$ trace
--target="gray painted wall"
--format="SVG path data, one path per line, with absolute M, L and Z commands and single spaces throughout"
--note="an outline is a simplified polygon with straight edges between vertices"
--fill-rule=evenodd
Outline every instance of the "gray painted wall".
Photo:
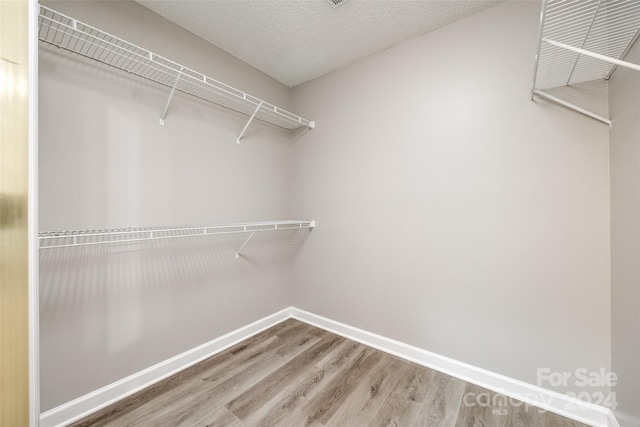
M 610 108 L 613 125 L 610 137 L 611 203 L 612 343 L 612 370 L 618 375 L 619 381 L 614 389 L 619 405 L 616 415 L 622 427 L 640 427 L 640 98 L 640 73 L 619 66 L 610 81 Z M 640 63 L 640 44 L 636 44 L 625 59 L 631 62 Z
M 163 128 L 157 122 L 168 95 L 167 90 L 79 59 L 42 48 L 40 54 L 39 92 L 40 144 L 40 230 L 222 223 L 290 218 L 290 133 L 257 123 L 251 126 L 242 145 L 234 141 L 248 118 L 180 96 L 175 97 Z M 246 236 L 240 235 L 126 245 L 41 251 L 41 363 L 42 411 L 73 399 L 277 311 L 288 305 L 287 289 L 290 278 L 290 235 L 262 233 L 245 248 L 243 259 L 235 260 L 234 253 Z M 53 8 L 111 32 L 283 107 L 289 107 L 290 89 L 133 2 L 47 2 Z
M 291 293 L 294 306 L 511 377 L 536 384 L 538 368 L 572 372 L 579 368 L 610 368 L 609 164 L 607 126 L 576 113 L 542 101 L 530 102 L 529 92 L 540 10 L 539 2 L 508 2 L 293 89 L 295 110 L 301 115 L 315 118 L 318 127 L 302 136 L 293 147 L 293 215 L 314 218 L 319 224 L 297 256 Z M 558 391 L 580 389 L 571 382 Z

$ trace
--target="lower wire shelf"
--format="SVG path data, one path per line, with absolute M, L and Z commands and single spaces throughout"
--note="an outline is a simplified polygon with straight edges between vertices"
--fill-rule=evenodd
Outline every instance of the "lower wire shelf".
M 47 231 L 39 233 L 39 249 L 51 249 L 95 245 L 169 239 L 228 234 L 249 233 L 248 237 L 235 254 L 238 259 L 240 252 L 256 232 L 261 232 L 281 230 L 310 229 L 315 228 L 315 221 L 297 220 L 254 222 L 213 225 L 207 226 L 190 226 L 142 228 L 104 229 L 57 231 Z

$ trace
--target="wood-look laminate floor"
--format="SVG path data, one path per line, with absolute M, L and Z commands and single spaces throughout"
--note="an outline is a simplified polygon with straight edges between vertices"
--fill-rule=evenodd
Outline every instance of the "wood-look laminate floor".
M 544 412 L 436 371 L 415 364 L 295 320 L 289 319 L 144 390 L 77 422 L 74 426 L 430 426 L 455 427 L 469 426 L 524 427 L 566 426 L 580 427 L 584 425 L 548 412 Z

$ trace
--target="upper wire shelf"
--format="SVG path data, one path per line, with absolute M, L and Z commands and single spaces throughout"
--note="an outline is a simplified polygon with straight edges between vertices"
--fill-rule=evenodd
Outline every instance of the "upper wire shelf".
M 289 220 L 285 221 L 253 222 L 203 226 L 151 227 L 112 229 L 78 230 L 58 231 L 47 231 L 39 233 L 39 249 L 48 249 L 72 247 L 134 242 L 152 240 L 158 240 L 195 237 L 227 234 L 250 233 L 248 237 L 236 253 L 236 257 L 256 232 L 261 232 L 282 230 L 311 229 L 315 227 L 315 221 L 297 220 Z
M 39 19 L 39 40 L 111 66 L 171 88 L 169 99 L 160 120 L 160 124 L 164 124 L 164 119 L 173 94 L 176 90 L 245 114 L 251 117 L 250 121 L 255 118 L 286 129 L 295 129 L 301 127 L 313 128 L 315 123 L 232 87 L 119 38 L 51 9 L 41 5 Z
M 640 35 L 640 0 L 543 0 L 540 27 L 540 39 L 535 63 L 532 87 L 532 95 L 538 95 L 559 103 L 610 125 L 608 106 L 608 90 L 607 81 L 618 66 L 622 66 L 640 70 L 640 66 L 622 60 Z

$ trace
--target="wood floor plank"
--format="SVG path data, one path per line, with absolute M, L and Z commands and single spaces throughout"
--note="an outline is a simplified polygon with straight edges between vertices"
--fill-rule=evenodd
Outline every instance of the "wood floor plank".
M 281 424 L 277 424 L 278 427 L 299 427 L 303 426 L 308 427 L 326 427 L 317 420 L 309 421 L 306 413 L 299 409 L 296 409 L 287 414 L 285 418 L 282 420 Z
M 388 355 L 387 354 L 372 372 L 363 379 L 354 392 L 345 400 L 331 420 L 331 424 L 337 426 L 360 425 L 364 426 L 373 424 L 377 415 L 388 396 L 402 380 L 401 376 L 405 375 L 411 363 Z
M 384 355 L 383 353 L 369 347 L 365 347 L 355 358 L 352 365 L 341 374 L 328 383 L 325 390 L 303 408 L 308 417 L 306 424 L 316 421 L 326 425 L 347 397 L 355 390 L 363 376 L 381 361 Z
M 285 385 L 279 393 L 246 420 L 247 424 L 264 427 L 273 426 L 281 426 L 292 412 L 297 412 L 297 408 L 307 399 L 313 398 L 314 394 L 320 390 L 337 375 L 338 370 L 347 364 L 355 349 L 362 346 L 352 341 L 344 341 L 317 364 L 313 369 L 307 370 L 297 378 L 291 380 L 291 385 Z M 300 417 L 296 415 L 295 419 L 303 422 Z
M 468 406 L 460 409 L 457 426 L 476 425 L 519 427 L 580 427 L 582 424 L 524 403 L 516 399 L 499 394 L 477 386 L 468 385 L 466 391 L 476 398 L 464 397 L 462 406 Z M 475 424 L 470 424 L 470 419 L 474 419 Z M 473 406 L 468 404 L 475 400 Z M 483 407 L 478 410 L 477 406 Z
M 246 420 L 249 423 L 255 419 L 255 425 L 262 427 L 279 426 L 289 413 L 296 409 L 307 394 L 315 387 L 322 383 L 325 378 L 326 370 L 317 369 L 311 375 L 307 376 L 297 383 L 295 388 L 277 403 L 272 405 L 263 405 L 262 411 L 258 410 L 251 417 Z
M 417 419 L 418 423 L 435 427 L 451 427 L 455 425 L 463 396 L 465 392 L 467 383 L 463 381 L 440 372 L 434 371 L 430 371 L 434 374 L 430 383 L 423 403 L 420 409 Z
M 245 419 L 254 411 L 261 406 L 273 396 L 283 384 L 285 384 L 291 376 L 298 375 L 305 369 L 313 365 L 321 358 L 346 339 L 338 336 L 333 336 L 322 339 L 316 344 L 307 350 L 303 352 L 258 382 L 243 393 L 229 402 L 226 407 L 236 415 L 239 419 Z
M 385 399 L 374 419 L 371 425 L 373 426 L 388 427 L 388 426 L 399 427 L 406 425 L 411 425 L 404 422 L 407 418 L 412 418 L 419 410 L 420 405 L 413 401 L 407 399 L 399 393 L 395 392 L 390 392 Z
M 409 362 L 394 388 L 389 394 L 379 409 L 371 425 L 384 426 L 426 425 L 430 424 L 418 424 L 418 421 L 424 411 L 423 407 L 428 398 L 428 393 L 431 389 L 436 373 L 435 371 L 420 366 Z
M 278 340 L 276 333 L 304 329 L 300 323 L 292 319 L 288 319 L 233 346 L 228 349 L 184 370 L 153 385 L 97 412 L 73 424 L 72 427 L 102 426 L 107 425 L 112 420 L 123 416 L 163 395 L 170 395 L 177 387 L 183 387 L 196 374 L 211 368 L 221 369 L 225 364 L 260 345 Z
M 197 426 L 216 427 L 220 426 L 229 427 L 238 427 L 245 426 L 246 424 L 225 407 L 222 406 L 217 409 L 205 415 L 201 418 L 192 422 L 191 426 Z M 190 425 L 185 423 L 182 425 Z
M 133 426 L 137 427 L 176 426 L 225 426 L 296 427 L 305 425 L 315 427 L 358 426 L 475 427 L 587 427 L 581 424 L 518 402 L 438 372 L 401 359 L 296 320 L 289 319 L 144 390 L 77 422 L 75 426 Z M 488 401 L 473 401 L 482 393 Z
M 146 421 L 162 423 L 162 425 L 179 425 L 193 419 L 205 416 L 207 412 L 217 408 L 209 404 L 213 396 L 230 398 L 243 390 L 245 386 L 250 385 L 277 369 L 280 364 L 293 357 L 318 342 L 318 338 L 305 327 L 296 325 L 292 328 L 283 330 L 265 347 L 257 346 L 250 350 L 235 353 L 237 357 L 232 359 L 230 363 L 225 363 L 198 373 L 194 380 L 185 382 L 181 387 L 176 388 L 173 392 L 158 396 L 153 401 L 140 406 L 126 415 L 121 417 L 121 421 L 135 425 Z M 222 406 L 224 402 L 220 402 L 217 406 Z
M 328 354 L 315 365 L 318 368 L 325 370 L 327 373 L 327 377 L 344 368 L 346 361 L 358 354 L 365 346 L 350 340 L 345 340 L 335 351 Z
M 232 375 L 225 377 L 223 381 L 218 381 L 218 378 L 203 378 L 202 387 L 197 393 L 191 393 L 176 400 L 173 406 L 179 406 L 180 410 L 168 420 L 155 414 L 151 418 L 161 420 L 166 426 L 188 425 L 203 417 L 216 406 L 210 404 L 214 400 L 219 405 L 223 405 L 228 401 L 243 393 L 254 385 L 260 382 L 277 370 L 284 364 L 317 345 L 322 342 L 316 336 L 310 335 L 291 341 L 289 345 L 283 345 L 265 357 L 256 358 L 244 366 L 238 366 L 236 372 Z M 207 386 L 206 382 L 212 383 Z
M 510 427 L 510 418 L 508 415 L 508 408 L 504 406 L 502 398 L 496 398 L 497 394 L 475 385 L 471 384 L 467 384 L 465 392 L 455 425 L 457 427 Z
M 508 409 L 510 413 L 510 417 L 508 425 L 512 427 L 544 427 L 544 420 L 543 415 L 545 411 L 530 405 L 524 404 L 525 403 L 519 404 L 514 402 L 514 404 L 511 404 Z
M 569 419 L 547 411 L 541 415 L 543 427 L 585 427 L 583 424 Z
M 420 403 L 424 402 L 428 398 L 428 394 L 432 389 L 432 384 L 435 380 L 435 378 L 438 373 L 428 368 L 409 362 L 395 387 L 393 391 L 399 394 L 405 399 Z

